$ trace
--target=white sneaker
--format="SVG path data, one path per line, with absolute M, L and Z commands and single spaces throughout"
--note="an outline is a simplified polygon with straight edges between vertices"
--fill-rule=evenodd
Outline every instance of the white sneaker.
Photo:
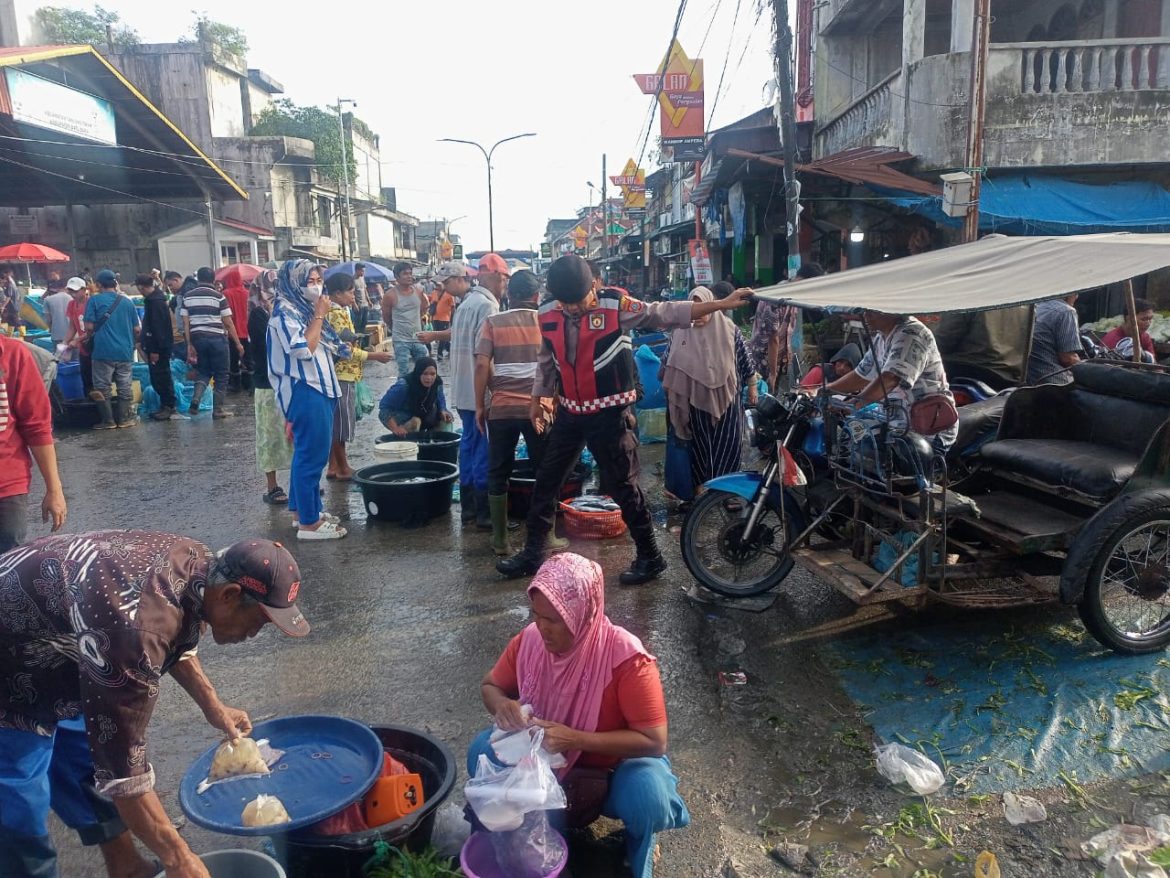
M 318 528 L 314 529 L 298 528 L 297 535 L 297 539 L 302 541 L 325 540 L 335 540 L 343 538 L 347 535 L 346 529 L 326 520 L 322 520 Z

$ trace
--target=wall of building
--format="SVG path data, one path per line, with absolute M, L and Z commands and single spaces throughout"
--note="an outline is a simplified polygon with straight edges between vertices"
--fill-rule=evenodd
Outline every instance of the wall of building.
M 352 141 L 355 166 L 355 176 L 353 182 L 353 197 L 366 201 L 380 202 L 382 194 L 382 182 L 380 149 L 377 137 L 370 139 L 351 127 L 347 126 Z
M 213 136 L 202 50 L 197 47 L 178 44 L 148 44 L 134 47 L 128 51 L 106 55 L 107 59 L 196 144 L 209 145 Z
M 243 88 L 247 88 L 246 79 L 235 72 L 216 65 L 209 64 L 204 66 L 204 73 L 208 98 L 211 135 L 216 138 L 241 137 L 249 133 L 251 121 L 245 112 Z

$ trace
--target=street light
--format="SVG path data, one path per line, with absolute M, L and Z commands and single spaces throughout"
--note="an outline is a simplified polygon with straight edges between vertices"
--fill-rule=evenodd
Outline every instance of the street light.
M 352 242 L 350 238 L 350 214 L 351 210 L 349 188 L 347 152 L 342 111 L 343 104 L 347 104 L 352 108 L 358 107 L 355 100 L 338 98 L 337 103 L 337 109 L 339 124 L 339 137 L 341 149 L 341 156 L 343 188 L 344 212 L 342 234 L 342 256 L 344 262 L 348 252 L 352 256 Z
M 477 142 L 466 140 L 450 138 L 443 138 L 438 141 L 460 143 L 475 146 L 484 156 L 487 168 L 488 205 L 489 211 L 489 240 L 490 250 L 494 252 L 494 228 L 491 157 L 497 147 L 504 143 L 523 138 L 536 136 L 535 132 L 529 132 L 506 137 L 496 142 L 490 149 L 486 149 Z

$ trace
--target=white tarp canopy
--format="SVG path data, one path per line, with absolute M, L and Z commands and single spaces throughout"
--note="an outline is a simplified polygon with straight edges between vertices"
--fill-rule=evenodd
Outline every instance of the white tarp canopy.
M 995 309 L 1042 300 L 1123 281 L 1170 265 L 1170 234 L 1111 233 L 1060 237 L 1009 237 L 992 235 L 978 241 L 812 279 L 757 289 L 756 296 L 809 308 L 862 308 L 892 314 L 926 314 Z

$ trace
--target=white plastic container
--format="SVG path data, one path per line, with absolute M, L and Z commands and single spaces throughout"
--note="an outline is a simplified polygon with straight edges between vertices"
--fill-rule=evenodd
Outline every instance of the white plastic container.
M 254 850 L 232 849 L 205 854 L 200 857 L 212 878 L 286 878 L 286 873 L 276 861 L 264 854 Z M 165 878 L 165 871 L 160 873 L 154 878 Z
M 414 461 L 418 459 L 418 444 L 410 441 L 377 442 L 374 447 L 375 456 L 382 462 L 393 462 Z

